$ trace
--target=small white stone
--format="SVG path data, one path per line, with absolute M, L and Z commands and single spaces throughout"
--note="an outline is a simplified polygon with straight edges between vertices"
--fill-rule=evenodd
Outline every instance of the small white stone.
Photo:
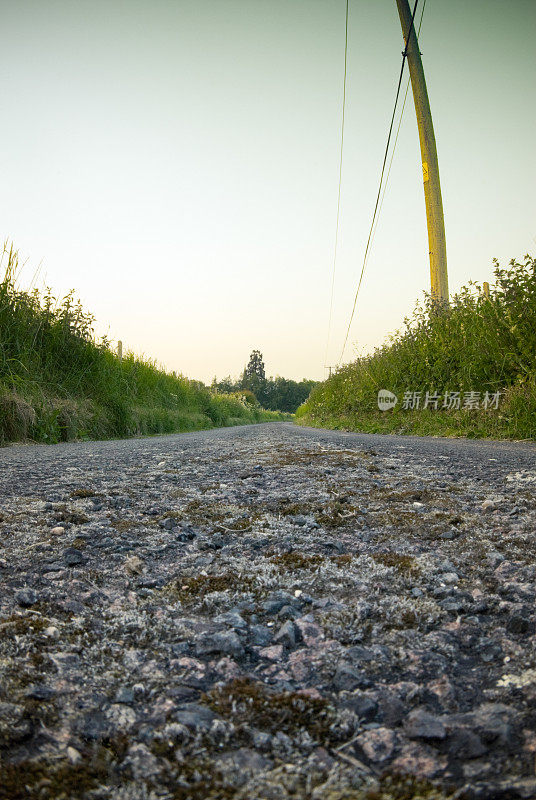
M 294 596 L 297 598 L 298 598 L 303 594 L 302 590 L 298 589 L 297 588 L 294 592 Z
M 60 634 L 58 628 L 54 626 L 48 626 L 44 631 L 44 635 L 48 637 L 56 640 L 59 639 Z
M 65 528 L 61 526 L 58 526 L 51 529 L 51 534 L 58 535 L 65 533 Z
M 419 509 L 424 508 L 424 504 L 416 501 L 412 504 L 414 509 Z
M 79 751 L 71 746 L 67 747 L 67 756 L 69 760 L 72 764 L 77 764 L 82 760 L 82 756 Z

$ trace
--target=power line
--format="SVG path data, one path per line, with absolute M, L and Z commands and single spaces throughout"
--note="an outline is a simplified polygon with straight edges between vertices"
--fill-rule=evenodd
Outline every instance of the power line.
M 344 64 L 343 94 L 342 105 L 341 135 L 339 169 L 338 193 L 337 208 L 334 253 L 332 275 L 329 317 L 325 356 L 324 361 L 327 363 L 332 322 L 334 291 L 339 229 L 342 174 L 344 138 L 345 116 L 347 75 L 348 32 L 349 0 L 346 0 L 345 33 Z
M 389 129 L 376 200 L 371 224 L 364 255 L 362 267 L 353 305 L 339 362 L 341 363 L 343 357 L 355 311 L 357 300 L 361 285 L 369 251 L 373 231 L 378 210 L 389 149 L 400 92 L 407 53 L 407 47 L 413 30 L 415 14 L 419 0 L 415 0 L 408 36 L 406 41 L 406 45 L 402 54 L 402 61 L 397 88 L 392 116 Z
M 410 78 L 408 77 L 401 111 L 392 150 L 388 169 L 384 184 L 375 226 L 372 236 L 371 245 L 372 247 L 377 230 L 385 196 L 393 162 L 401 127 L 403 117 L 408 95 L 410 83 Z M 420 37 L 421 30 L 426 2 L 426 0 L 424 0 L 421 13 L 417 36 Z

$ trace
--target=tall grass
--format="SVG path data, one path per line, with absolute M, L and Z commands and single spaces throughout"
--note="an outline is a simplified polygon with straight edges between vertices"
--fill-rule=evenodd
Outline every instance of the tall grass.
M 43 296 L 38 290 L 26 291 L 17 287 L 19 268 L 18 253 L 5 245 L 0 262 L 0 352 L 0 443 L 28 438 L 40 441 L 56 441 L 82 437 L 93 438 L 179 431 L 281 418 L 252 405 L 239 395 L 214 395 L 201 383 L 160 369 L 154 361 L 137 357 L 129 353 L 121 360 L 112 352 L 106 339 L 97 341 L 94 336 L 94 319 L 70 293 L 59 301 L 47 290 Z
M 520 262 L 514 260 L 504 269 L 494 260 L 495 283 L 488 298 L 476 283 L 471 283 L 454 296 L 447 308 L 439 310 L 429 297 L 417 306 L 411 318 L 405 320 L 405 329 L 392 337 L 372 354 L 338 370 L 332 377 L 313 391 L 309 399 L 297 412 L 301 422 L 369 431 L 389 431 L 525 438 L 536 438 L 536 260 L 528 255 Z M 444 396 L 444 392 L 478 392 L 501 393 L 499 409 L 469 410 L 448 410 L 429 410 L 413 410 L 402 410 L 400 401 L 408 391 L 421 391 L 424 400 L 426 391 Z M 377 408 L 377 394 L 380 389 L 390 390 L 398 396 L 399 402 L 395 409 L 382 413 Z

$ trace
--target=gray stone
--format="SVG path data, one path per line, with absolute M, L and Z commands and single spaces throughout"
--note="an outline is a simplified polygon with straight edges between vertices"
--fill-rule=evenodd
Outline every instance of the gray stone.
M 250 630 L 251 644 L 255 646 L 259 646 L 263 647 L 269 645 L 272 641 L 273 635 L 274 633 L 273 628 L 268 628 L 267 626 L 259 625 L 251 625 Z
M 76 566 L 81 564 L 85 562 L 85 557 L 83 553 L 79 550 L 73 547 L 70 547 L 65 550 L 63 555 L 65 563 L 69 566 Z
M 513 729 L 511 723 L 516 714 L 515 708 L 501 704 L 482 704 L 478 709 L 465 715 L 465 719 L 470 727 L 479 734 L 484 744 L 489 745 L 491 744 L 504 747 L 512 745 L 513 741 Z
M 0 702 L 0 747 L 12 746 L 27 739 L 32 733 L 32 727 L 31 723 L 25 716 L 25 712 L 23 707 L 12 703 Z
M 274 643 L 280 644 L 289 649 L 294 649 L 296 645 L 302 638 L 301 631 L 293 621 L 289 620 L 283 623 L 273 638 Z
M 238 611 L 232 611 L 231 611 L 220 614 L 214 618 L 214 622 L 218 624 L 224 624 L 237 630 L 243 630 L 247 628 L 247 623 Z
M 361 722 L 365 723 L 369 723 L 375 720 L 378 714 L 378 702 L 372 697 L 366 694 L 359 693 L 346 698 L 344 704 L 354 712 Z
M 33 589 L 29 588 L 23 588 L 15 593 L 15 600 L 20 606 L 25 608 L 33 605 L 38 602 L 39 596 Z
M 296 598 L 285 592 L 277 592 L 272 595 L 265 601 L 261 605 L 263 611 L 269 615 L 274 615 L 281 611 L 284 606 L 291 606 L 296 603 Z M 297 604 L 301 606 L 301 603 Z
M 449 734 L 447 738 L 447 745 L 449 754 L 454 758 L 469 759 L 479 758 L 487 752 L 487 748 L 477 734 L 469 729 L 464 727 L 455 727 Z
M 284 605 L 280 610 L 276 616 L 280 619 L 297 619 L 300 615 L 301 612 L 298 608 L 291 605 Z
M 384 692 L 380 695 L 379 702 L 379 718 L 387 727 L 393 727 L 400 724 L 404 718 L 407 710 L 406 706 L 398 696 L 391 692 Z
M 333 680 L 334 688 L 338 691 L 352 691 L 361 686 L 363 676 L 361 672 L 350 664 L 342 662 L 338 665 Z
M 506 629 L 511 633 L 518 634 L 526 634 L 532 626 L 530 621 L 527 617 L 523 615 L 518 613 L 513 613 L 509 618 L 506 625 Z
M 62 606 L 65 611 L 70 612 L 77 615 L 83 613 L 85 609 L 84 605 L 79 601 L 73 598 L 72 598 L 63 602 Z
M 358 751 L 362 753 L 366 759 L 376 763 L 380 763 L 387 760 L 393 755 L 396 744 L 396 734 L 391 729 L 384 727 L 380 727 L 371 730 L 367 730 L 356 738 L 356 744 Z
M 456 614 L 463 613 L 467 605 L 461 600 L 457 598 L 449 598 L 441 601 L 439 605 L 440 605 L 442 609 L 448 612 Z
M 222 755 L 218 760 L 218 766 L 222 766 L 226 768 L 232 767 L 241 773 L 253 773 L 268 770 L 273 764 L 273 762 L 250 748 L 243 747 Z
M 78 719 L 75 726 L 77 731 L 82 738 L 88 741 L 99 741 L 105 738 L 109 735 L 111 729 L 110 724 L 103 712 L 99 710 L 94 710 L 86 713 Z
M 56 690 L 44 684 L 31 684 L 25 692 L 25 696 L 29 698 L 41 701 L 47 701 L 51 699 L 56 696 Z
M 269 752 L 271 749 L 272 737 L 269 733 L 255 729 L 250 731 L 251 740 L 253 744 L 256 749 L 262 752 Z
M 234 630 L 223 632 L 207 635 L 202 635 L 196 638 L 196 654 L 200 656 L 215 654 L 228 655 L 237 659 L 241 658 L 244 654 L 244 648 L 239 638 Z
M 416 709 L 408 715 L 405 725 L 405 731 L 409 738 L 416 739 L 421 738 L 427 740 L 443 740 L 446 736 L 446 729 L 444 724 L 439 717 L 433 715 L 422 709 Z
M 364 662 L 369 662 L 375 659 L 375 654 L 373 649 L 368 647 L 364 647 L 360 645 L 355 645 L 347 649 L 346 656 L 351 660 L 359 663 Z
M 128 687 L 120 687 L 117 691 L 114 700 L 115 703 L 124 704 L 130 704 L 134 702 L 134 692 L 132 688 Z
M 159 521 L 160 527 L 166 530 L 171 530 L 175 528 L 179 527 L 179 523 L 177 519 L 173 517 L 168 517 Z
M 490 567 L 494 569 L 498 566 L 505 561 L 505 556 L 498 552 L 490 552 L 487 557 L 486 560 Z
M 214 713 L 207 707 L 193 703 L 189 703 L 176 711 L 174 717 L 177 722 L 191 730 L 208 731 L 215 717 Z
M 145 780 L 157 775 L 160 771 L 160 767 L 157 759 L 145 744 L 141 743 L 136 743 L 131 745 L 121 766 L 121 769 L 131 774 L 133 778 L 137 781 Z

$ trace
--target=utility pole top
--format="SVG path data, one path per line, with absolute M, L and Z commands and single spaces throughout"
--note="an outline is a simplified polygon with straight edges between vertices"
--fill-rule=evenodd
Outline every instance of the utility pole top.
M 407 57 L 418 126 L 421 154 L 423 181 L 427 220 L 432 298 L 447 304 L 449 297 L 448 284 L 446 245 L 443 209 L 436 144 L 428 95 L 415 26 L 408 0 L 396 0 L 405 44 L 404 53 Z

